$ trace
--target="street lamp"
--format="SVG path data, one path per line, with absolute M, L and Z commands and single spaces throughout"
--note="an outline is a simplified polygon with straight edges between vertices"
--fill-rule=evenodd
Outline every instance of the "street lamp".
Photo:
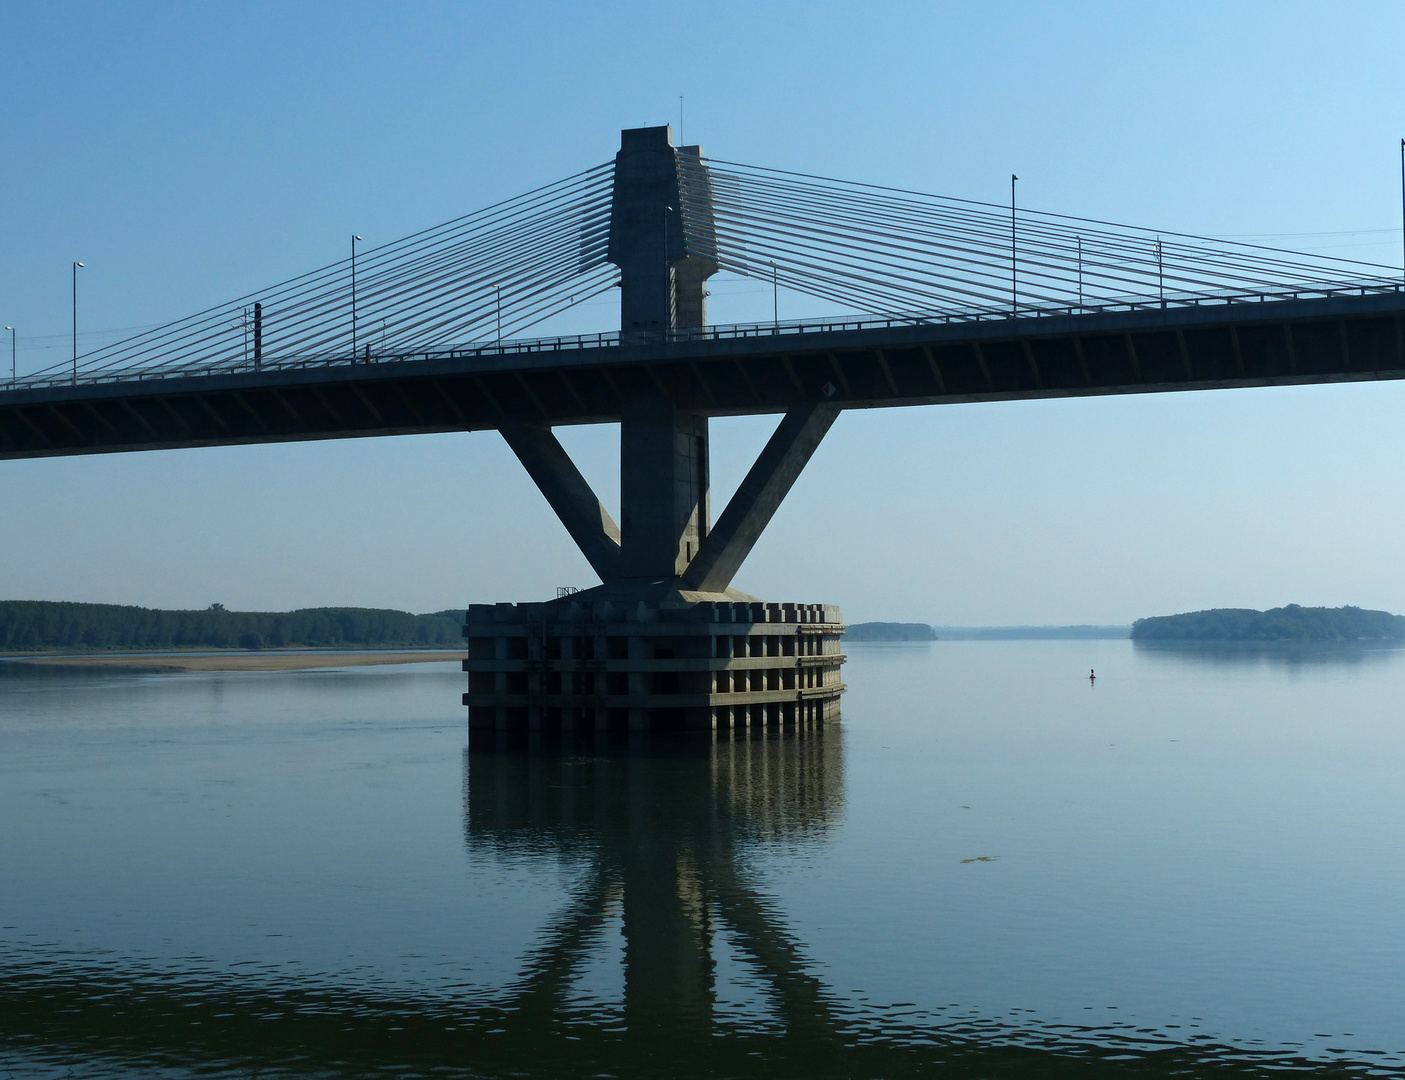
M 11 332 L 12 340 L 12 387 L 16 384 L 17 380 L 16 365 L 16 348 L 15 327 L 6 325 L 5 329 Z
M 77 354 L 76 303 L 76 289 L 77 269 L 85 266 L 84 262 L 76 261 L 72 263 L 73 287 L 72 293 L 73 301 L 73 367 L 72 382 L 76 387 L 77 371 Z
M 1010 180 L 1011 197 L 1010 202 L 1011 258 L 1011 277 L 1012 317 L 1018 316 L 1017 261 L 1016 206 L 1016 187 L 1017 175 L 1012 173 Z
M 356 357 L 357 339 L 357 311 L 356 288 L 356 242 L 363 240 L 361 236 L 353 234 L 351 238 L 351 357 L 353 365 Z
M 1158 296 L 1161 308 L 1165 308 L 1164 285 L 1163 252 L 1161 239 L 1158 237 L 1155 246 L 1155 252 L 1157 261 L 1158 283 Z
M 1077 238 L 1077 270 L 1078 292 L 1078 302 L 1080 311 L 1082 310 L 1084 301 L 1083 272 L 1083 259 L 1081 241 L 1081 234 Z

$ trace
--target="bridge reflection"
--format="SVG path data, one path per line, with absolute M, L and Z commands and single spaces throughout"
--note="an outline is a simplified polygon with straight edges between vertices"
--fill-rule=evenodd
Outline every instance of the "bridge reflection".
M 841 732 L 759 733 L 752 739 L 637 743 L 588 754 L 476 743 L 464 754 L 463 829 L 469 853 L 577 866 L 577 884 L 528 952 L 515 979 L 494 987 L 461 982 L 416 988 L 349 971 L 312 979 L 280 965 L 257 972 L 214 963 L 184 969 L 139 959 L 45 950 L 40 958 L 0 948 L 0 1076 L 335 1077 L 677 1077 L 834 1078 L 915 1076 L 1093 1078 L 1329 1076 L 1339 1078 L 1382 1075 L 1373 1069 L 1208 1043 L 1189 1045 L 1129 1028 L 1037 1027 L 1026 1021 L 867 1006 L 825 983 L 780 909 L 755 882 L 755 863 L 768 852 L 826 843 L 843 819 L 845 790 Z M 724 1006 L 716 958 L 724 936 L 765 983 L 777 1022 L 763 1024 Z M 579 975 L 603 952 L 616 921 L 624 933 L 622 998 L 592 1005 L 576 993 Z
M 844 804 L 840 733 L 821 729 L 737 739 L 637 744 L 624 751 L 590 756 L 476 748 L 465 753 L 465 834 L 470 848 L 517 854 L 568 856 L 589 869 L 529 962 L 513 1001 L 512 1023 L 536 1024 L 544 1016 L 568 1011 L 567 990 L 612 917 L 620 916 L 624 940 L 622 1017 L 629 1033 L 708 1038 L 717 1024 L 714 943 L 719 924 L 765 979 L 790 1034 L 833 1037 L 836 1031 L 822 992 L 778 911 L 756 888 L 746 866 L 746 851 L 766 842 L 802 843 L 821 839 L 839 822 Z

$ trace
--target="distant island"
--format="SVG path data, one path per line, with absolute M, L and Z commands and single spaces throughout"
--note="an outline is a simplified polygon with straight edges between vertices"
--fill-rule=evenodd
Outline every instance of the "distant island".
M 462 609 L 419 615 L 388 609 L 342 608 L 316 608 L 282 612 L 235 612 L 217 603 L 203 610 L 176 611 L 117 605 L 38 601 L 0 601 L 0 652 L 156 650 L 187 649 L 344 648 L 462 648 Z
M 1405 617 L 1351 606 L 1335 608 L 1307 607 L 1292 604 L 1265 611 L 1231 608 L 1139 619 L 1132 625 L 1131 638 L 1144 641 L 1233 641 L 1237 642 L 1405 640 Z
M 930 641 L 937 640 L 937 636 L 930 625 L 917 623 L 869 622 L 849 625 L 845 632 L 845 640 L 858 641 Z
M 917 623 L 870 622 L 849 625 L 845 635 L 846 640 L 860 641 L 1009 640 L 1075 640 L 1126 639 L 1130 634 L 1130 626 L 1124 625 L 1008 626 L 965 627 L 961 626 L 933 626 Z
M 1093 640 L 1126 639 L 1130 634 L 1130 627 L 1126 625 L 1103 625 L 1080 624 L 1072 625 L 1016 626 L 986 626 L 982 627 L 936 626 L 933 631 L 943 640 Z

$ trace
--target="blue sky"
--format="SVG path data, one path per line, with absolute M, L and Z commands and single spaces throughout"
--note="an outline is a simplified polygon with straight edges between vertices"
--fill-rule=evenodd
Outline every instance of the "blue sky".
M 1014 171 L 1028 206 L 1173 230 L 1257 239 L 1400 265 L 1399 139 L 1405 134 L 1404 7 L 1383 3 L 914 4 L 30 3 L 11 0 L 0 14 L 0 319 L 19 328 L 21 372 L 67 354 L 71 261 L 81 258 L 80 331 L 92 342 L 123 328 L 156 324 L 342 257 L 352 231 L 380 243 L 611 158 L 623 127 L 683 119 L 683 137 L 721 158 L 999 202 Z M 1361 385 L 846 413 L 736 581 L 767 599 L 837 601 L 850 617 L 957 623 L 1108 622 L 1203 606 L 1354 603 L 1405 611 L 1397 548 L 1405 531 L 1405 387 Z M 466 602 L 547 598 L 557 584 L 591 585 L 589 569 L 495 433 L 0 463 L 0 597 L 266 608 L 349 603 L 427 610 Z M 739 479 L 770 425 L 750 418 L 714 424 L 715 506 Z M 617 433 L 602 427 L 564 436 L 608 502 L 615 498 Z M 769 289 L 736 278 L 716 285 L 715 319 L 768 318 Z M 613 328 L 618 313 L 606 304 L 576 313 L 581 327 Z M 782 295 L 782 316 L 812 310 L 801 297 Z

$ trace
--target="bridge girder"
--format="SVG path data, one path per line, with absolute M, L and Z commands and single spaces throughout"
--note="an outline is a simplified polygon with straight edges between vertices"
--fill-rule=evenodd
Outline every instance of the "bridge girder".
M 1405 293 L 1366 296 L 855 330 L 823 330 L 751 337 L 548 350 L 506 355 L 471 353 L 377 363 L 6 391 L 0 388 L 0 459 L 338 438 L 499 429 L 510 422 L 552 426 L 618 422 L 631 401 L 660 394 L 679 410 L 707 417 L 783 413 L 804 403 L 864 408 L 1358 381 L 1405 377 Z

